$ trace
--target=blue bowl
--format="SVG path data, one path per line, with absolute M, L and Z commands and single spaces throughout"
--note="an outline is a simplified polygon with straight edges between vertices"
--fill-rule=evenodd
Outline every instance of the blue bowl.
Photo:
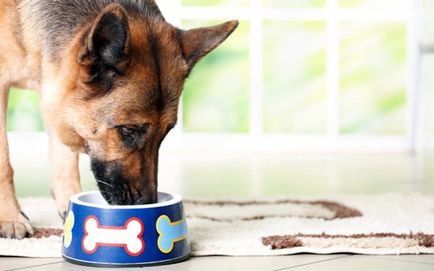
M 79 264 L 95 266 L 141 266 L 171 263 L 181 261 L 189 257 L 190 253 L 190 248 L 187 237 L 187 226 L 184 215 L 182 201 L 180 196 L 161 192 L 158 193 L 158 203 L 143 205 L 119 206 L 108 205 L 99 192 L 86 192 L 75 195 L 70 199 L 69 208 L 65 221 L 62 250 L 63 257 L 67 260 Z

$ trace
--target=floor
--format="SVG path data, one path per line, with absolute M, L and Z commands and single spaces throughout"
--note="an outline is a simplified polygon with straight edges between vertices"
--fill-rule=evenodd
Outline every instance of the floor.
M 316 270 L 321 271 L 332 270 L 336 271 L 345 270 L 367 270 L 371 271 L 380 270 L 392 270 L 397 271 L 406 270 L 417 271 L 434 270 L 434 256 L 429 255 L 401 256 L 372 256 L 350 255 L 339 254 L 333 255 L 302 255 L 270 257 L 201 257 L 191 258 L 184 262 L 170 265 L 154 267 L 148 267 L 141 269 L 151 271 L 155 270 L 168 271 L 182 270 L 183 271 L 218 271 L 223 270 L 227 271 L 252 270 L 267 270 L 271 271 L 290 270 Z M 66 262 L 61 259 L 37 259 L 0 257 L 0 270 L 4 270 L 59 271 L 63 270 L 74 271 L 96 270 L 98 268 L 79 266 Z M 123 268 L 119 270 L 138 270 L 141 268 Z M 99 268 L 102 270 L 107 270 L 107 268 Z
M 434 196 L 434 177 L 433 158 L 412 156 L 403 154 L 366 154 L 302 155 L 275 153 L 240 154 L 174 153 L 162 151 L 160 162 L 160 190 L 178 193 L 185 197 L 238 197 L 288 195 L 313 195 L 317 196 L 339 194 L 372 194 L 393 192 L 400 193 L 418 192 Z M 163 266 L 144 268 L 148 270 L 223 270 L 227 271 L 244 269 L 249 270 L 367 270 L 434 270 L 434 255 L 370 256 L 337 254 L 333 255 L 316 255 L 303 254 L 290 256 L 270 257 L 195 257 L 181 263 Z M 17 193 L 21 196 L 48 196 L 48 165 L 43 163 L 35 166 L 34 161 L 46 161 L 31 156 L 24 159 L 15 157 L 15 165 Z M 0 257 L 0 270 L 95 270 L 95 268 L 88 268 L 71 264 L 59 259 L 40 259 Z M 82 183 L 85 190 L 95 189 L 87 160 L 83 159 L 81 166 Z

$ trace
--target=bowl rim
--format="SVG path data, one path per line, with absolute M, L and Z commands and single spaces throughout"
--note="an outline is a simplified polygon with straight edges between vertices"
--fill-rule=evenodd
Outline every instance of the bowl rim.
M 93 194 L 102 194 L 98 191 L 91 191 L 87 192 L 82 192 L 74 195 L 70 197 L 70 202 L 78 205 L 97 208 L 102 209 L 148 209 L 169 206 L 174 205 L 182 202 L 181 195 L 164 192 L 158 192 L 158 195 L 168 195 L 172 197 L 170 200 L 162 202 L 149 204 L 137 205 L 102 205 L 94 203 L 91 203 L 80 200 L 80 197 Z

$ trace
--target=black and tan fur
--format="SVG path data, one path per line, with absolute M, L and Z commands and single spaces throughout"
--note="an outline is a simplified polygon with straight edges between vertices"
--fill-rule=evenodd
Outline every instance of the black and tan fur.
M 15 196 L 13 181 L 13 170 L 10 164 L 6 130 L 6 114 L 8 93 L 11 86 L 36 89 L 40 92 L 44 122 L 50 138 L 51 181 L 51 191 L 62 214 L 66 209 L 69 196 L 80 191 L 78 164 L 78 153 L 83 152 L 90 156 L 92 169 L 103 196 L 110 204 L 135 204 L 156 202 L 158 153 L 161 142 L 169 131 L 176 124 L 178 105 L 184 82 L 195 63 L 225 40 L 239 24 L 235 20 L 216 26 L 185 31 L 167 24 L 153 0 L 0 0 L 0 194 L 0 236 L 5 237 L 21 238 L 32 233 L 32 228 L 20 209 Z

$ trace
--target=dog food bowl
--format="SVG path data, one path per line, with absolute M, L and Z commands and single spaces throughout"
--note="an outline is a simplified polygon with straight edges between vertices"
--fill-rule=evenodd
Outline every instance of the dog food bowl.
M 78 264 L 96 266 L 140 266 L 164 264 L 181 261 L 189 257 L 190 249 L 187 237 L 187 225 L 184 217 L 181 196 L 158 192 L 158 203 L 143 205 L 117 206 L 107 204 L 99 192 L 86 192 L 71 196 L 68 213 L 65 220 L 62 250 L 63 257 L 67 260 Z

